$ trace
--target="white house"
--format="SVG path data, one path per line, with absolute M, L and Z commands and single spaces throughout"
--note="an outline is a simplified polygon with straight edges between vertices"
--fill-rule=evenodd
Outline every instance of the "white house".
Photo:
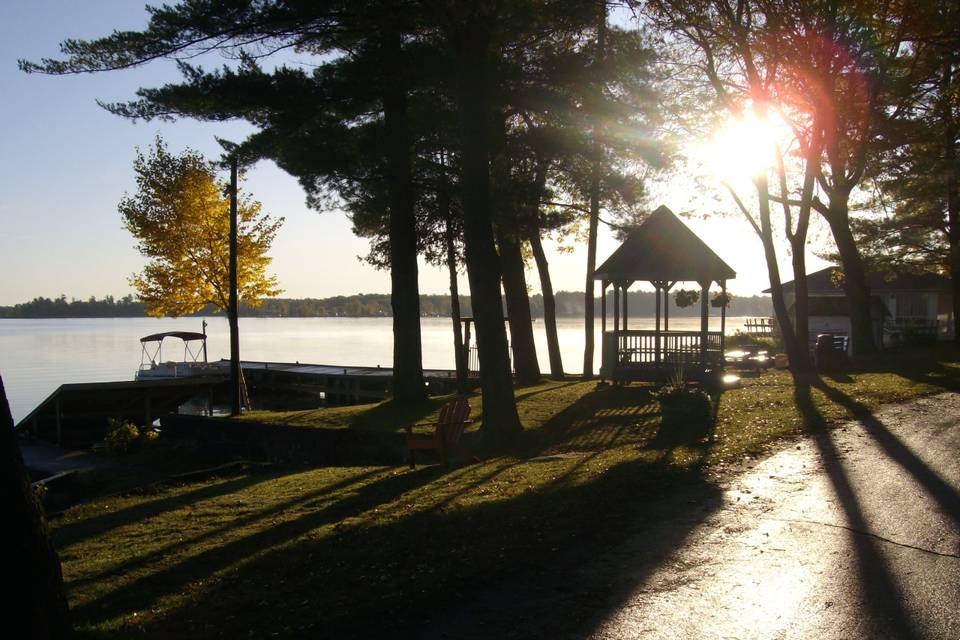
M 935 336 L 940 340 L 953 339 L 952 299 L 949 280 L 942 276 L 930 273 L 919 274 L 901 273 L 888 278 L 878 274 L 868 274 L 867 279 L 871 294 L 871 316 L 874 321 L 875 340 L 882 340 L 882 344 L 891 346 L 918 336 Z M 807 275 L 809 302 L 809 329 L 811 341 L 820 333 L 850 334 L 850 320 L 846 297 L 842 288 L 842 271 L 837 267 L 829 267 Z M 794 312 L 794 281 L 782 284 L 785 297 L 792 316 Z

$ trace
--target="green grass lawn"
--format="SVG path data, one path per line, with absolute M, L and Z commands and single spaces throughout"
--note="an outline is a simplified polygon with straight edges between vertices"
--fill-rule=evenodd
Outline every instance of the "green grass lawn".
M 713 399 L 714 419 L 701 424 L 664 424 L 649 386 L 597 387 L 595 382 L 553 382 L 517 390 L 518 406 L 526 432 L 515 450 L 473 462 L 468 454 L 453 466 L 289 468 L 245 473 L 188 483 L 158 485 L 76 506 L 51 522 L 77 627 L 93 637 L 267 637 L 271 635 L 358 636 L 389 628 L 397 635 L 442 616 L 442 612 L 521 577 L 542 588 L 556 588 L 561 599 L 565 582 L 579 578 L 583 563 L 610 552 L 632 532 L 657 520 L 643 505 L 650 498 L 693 489 L 699 498 L 690 508 L 690 527 L 701 521 L 720 500 L 714 480 L 718 467 L 764 450 L 777 440 L 891 403 L 960 385 L 960 355 L 952 348 L 884 354 L 845 374 L 814 380 L 808 396 L 785 371 L 768 371 Z M 411 410 L 399 411 L 389 403 L 309 411 L 251 414 L 251 419 L 316 428 L 403 429 L 404 424 L 430 421 L 444 400 L 434 399 Z M 558 606 L 551 623 L 570 630 L 640 579 L 635 571 L 600 578 L 589 599 Z M 654 561 L 683 539 L 680 531 L 675 537 L 651 541 Z M 474 416 L 479 416 L 480 398 L 473 398 Z

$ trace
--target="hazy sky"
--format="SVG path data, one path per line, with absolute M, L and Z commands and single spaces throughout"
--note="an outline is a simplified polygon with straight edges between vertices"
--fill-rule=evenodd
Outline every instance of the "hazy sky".
M 29 76 L 17 70 L 16 60 L 58 56 L 58 43 L 65 38 L 91 38 L 118 29 L 140 29 L 147 23 L 143 4 L 134 0 L 86 0 L 79 2 L 44 0 L 3 0 L 0 9 L 0 193 L 0 304 L 13 304 L 40 295 L 78 297 L 129 294 L 128 276 L 143 265 L 129 234 L 122 228 L 116 206 L 124 193 L 134 190 L 132 163 L 136 146 L 146 147 L 159 132 L 175 153 L 188 146 L 213 157 L 220 153 L 214 135 L 239 140 L 251 129 L 242 123 L 207 124 L 192 121 L 133 123 L 103 111 L 94 100 L 120 101 L 132 98 L 136 89 L 180 78 L 171 62 L 160 61 L 132 70 L 68 77 Z M 270 213 L 287 218 L 272 247 L 273 269 L 288 297 L 321 297 L 362 292 L 389 292 L 389 277 L 356 260 L 367 251 L 366 242 L 352 235 L 348 219 L 339 211 L 320 214 L 306 208 L 303 193 L 296 181 L 271 163 L 262 161 L 250 172 L 244 186 Z M 768 286 L 759 242 L 738 217 L 720 217 L 686 221 L 739 273 L 730 290 L 747 296 Z M 554 284 L 556 290 L 583 290 L 585 270 L 585 251 L 559 254 L 547 243 Z M 664 195 L 652 205 L 666 204 L 678 212 L 688 206 L 691 184 L 681 179 L 657 188 Z M 421 292 L 446 293 L 448 276 L 441 270 L 426 267 L 421 270 Z M 597 259 L 602 261 L 617 247 L 608 230 L 601 226 Z M 733 211 L 732 203 L 719 199 L 710 208 Z M 527 276 L 533 291 L 540 291 L 536 274 Z M 215 59 L 204 62 L 208 66 L 221 62 Z

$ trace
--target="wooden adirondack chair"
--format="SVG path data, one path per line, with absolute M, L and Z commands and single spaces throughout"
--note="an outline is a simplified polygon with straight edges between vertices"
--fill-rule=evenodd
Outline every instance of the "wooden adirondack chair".
M 410 467 L 415 468 L 416 460 L 415 456 L 417 450 L 437 450 L 440 454 L 444 464 L 448 464 L 448 450 L 457 445 L 467 425 L 472 422 L 469 418 L 471 408 L 469 403 L 464 397 L 452 400 L 442 407 L 433 435 L 429 438 L 415 436 L 412 431 L 413 425 L 407 425 L 407 443 Z

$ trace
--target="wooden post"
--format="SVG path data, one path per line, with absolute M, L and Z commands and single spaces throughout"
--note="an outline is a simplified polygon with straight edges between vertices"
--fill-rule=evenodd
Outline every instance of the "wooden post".
M 605 335 L 606 329 L 606 295 L 605 291 L 609 283 L 605 279 L 601 283 L 602 288 L 601 293 L 601 336 Z
M 660 293 L 661 289 L 661 284 L 658 280 L 652 283 L 655 288 L 655 363 L 659 366 L 661 362 L 661 347 L 660 349 L 661 337 L 660 321 L 661 311 L 661 297 Z
M 625 285 L 622 290 L 623 294 L 623 328 L 624 332 L 628 331 L 628 291 L 629 285 Z
M 600 375 L 601 381 L 603 381 L 605 372 L 613 365 L 608 362 L 608 350 L 606 346 L 608 342 L 606 335 L 606 290 L 609 284 L 608 280 L 601 280 L 601 360 Z
M 704 366 L 707 362 L 706 352 L 707 346 L 709 304 L 708 295 L 709 295 L 710 281 L 700 282 L 701 288 L 701 310 L 700 363 Z
M 238 240 L 237 205 L 238 158 L 236 151 L 231 159 L 230 186 L 230 220 L 229 243 L 229 308 L 228 312 L 230 329 L 231 415 L 236 416 L 241 413 L 241 375 L 239 341 L 238 304 Z
M 669 293 L 670 285 L 668 285 L 663 288 L 663 305 L 664 327 L 665 332 L 669 331 Z
M 724 354 L 725 348 L 725 325 L 726 303 L 726 280 L 720 280 L 722 303 L 721 310 L 721 335 L 720 339 L 721 363 L 725 365 L 725 358 Z
M 615 336 L 619 337 L 620 325 L 620 299 L 619 286 L 615 281 L 613 286 L 614 310 L 614 330 Z
M 611 379 L 616 383 L 618 380 L 618 369 L 620 361 L 620 295 L 618 283 L 614 282 L 613 288 L 614 308 L 614 361 L 611 368 Z

